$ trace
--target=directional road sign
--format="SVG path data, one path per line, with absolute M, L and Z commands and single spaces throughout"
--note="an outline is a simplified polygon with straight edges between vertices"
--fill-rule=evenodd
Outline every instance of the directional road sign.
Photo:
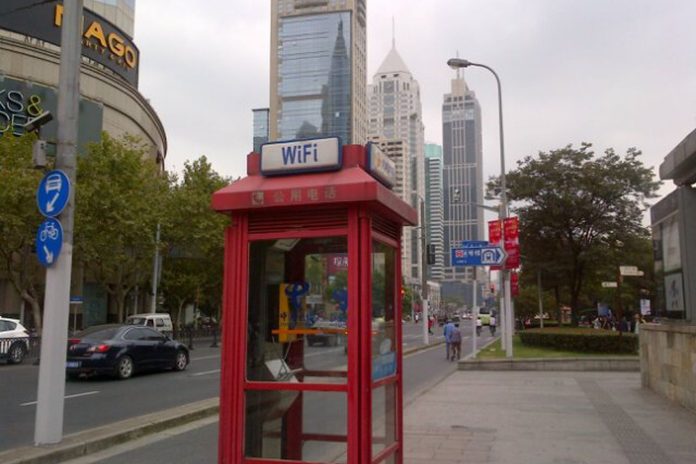
M 40 213 L 46 217 L 56 217 L 63 211 L 69 199 L 70 191 L 70 182 L 66 174 L 60 170 L 54 170 L 47 173 L 41 181 L 37 193 L 37 202 Z
M 63 240 L 63 231 L 61 223 L 56 219 L 50 217 L 43 221 L 39 227 L 36 238 L 36 247 L 37 257 L 40 263 L 45 267 L 49 267 L 55 263 L 61 251 Z
M 453 266 L 483 266 L 500 265 L 504 263 L 507 254 L 499 246 L 486 246 L 488 247 L 470 248 L 451 248 L 451 261 Z

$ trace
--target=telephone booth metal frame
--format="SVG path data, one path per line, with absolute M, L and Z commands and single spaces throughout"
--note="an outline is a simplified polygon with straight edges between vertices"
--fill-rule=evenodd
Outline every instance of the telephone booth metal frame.
M 341 167 L 337 171 L 263 177 L 259 153 L 250 153 L 247 158 L 247 176 L 213 194 L 212 208 L 232 218 L 225 239 L 219 450 L 219 464 L 242 464 L 340 462 L 352 464 L 403 463 L 401 234 L 403 225 L 416 225 L 418 213 L 369 172 L 368 150 L 362 145 L 343 145 Z M 319 328 L 321 316 L 336 300 L 331 317 L 344 315 L 336 328 Z M 309 304 L 310 296 L 297 297 L 306 287 L 311 273 L 322 293 L 312 295 L 317 304 Z M 320 337 L 334 337 L 343 344 L 318 349 L 309 342 Z M 330 270 L 332 256 L 347 257 L 346 270 Z M 339 279 L 346 278 L 346 292 L 330 291 Z M 308 307 L 324 308 L 312 312 Z

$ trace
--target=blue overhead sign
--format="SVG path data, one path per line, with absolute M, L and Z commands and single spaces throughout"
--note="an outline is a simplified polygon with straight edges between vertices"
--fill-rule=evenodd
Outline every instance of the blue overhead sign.
M 506 256 L 505 252 L 499 246 L 485 246 L 487 247 L 461 248 L 451 248 L 451 260 L 452 266 L 458 267 L 465 266 L 496 266 L 504 263 Z
M 461 247 L 464 248 L 478 248 L 487 247 L 490 245 L 489 242 L 485 241 L 462 241 L 462 243 Z
M 37 232 L 36 241 L 36 251 L 39 262 L 45 267 L 49 267 L 54 264 L 58 257 L 62 248 L 63 238 L 63 231 L 61 223 L 56 219 L 52 218 L 48 218 L 41 223 Z
M 49 218 L 58 216 L 64 209 L 68 202 L 70 194 L 70 181 L 66 174 L 60 170 L 54 170 L 47 173 L 41 181 L 36 195 L 38 207 L 42 215 Z

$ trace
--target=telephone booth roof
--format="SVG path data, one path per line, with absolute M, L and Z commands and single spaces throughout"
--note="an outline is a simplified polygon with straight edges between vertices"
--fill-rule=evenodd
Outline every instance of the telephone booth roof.
M 368 205 L 388 218 L 404 225 L 415 225 L 417 221 L 417 211 L 366 171 L 367 165 L 365 147 L 361 145 L 344 145 L 343 150 L 343 161 L 341 170 L 329 172 L 311 173 L 268 177 L 261 175 L 259 153 L 250 153 L 247 157 L 247 177 L 238 180 L 214 193 L 212 197 L 212 208 L 219 212 L 246 212 L 265 209 L 288 209 L 302 207 L 341 205 L 363 203 Z

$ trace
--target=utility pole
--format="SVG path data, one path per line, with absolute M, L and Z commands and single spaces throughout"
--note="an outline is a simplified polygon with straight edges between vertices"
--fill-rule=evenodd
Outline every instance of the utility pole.
M 65 367 L 69 311 L 70 290 L 73 248 L 74 205 L 76 178 L 76 154 L 80 93 L 79 84 L 81 57 L 81 25 L 83 0 L 65 0 L 61 36 L 61 50 L 57 115 L 58 135 L 56 167 L 65 173 L 73 187 L 66 207 L 58 218 L 63 228 L 63 238 L 62 251 L 52 266 L 48 267 L 46 274 L 44 309 L 44 326 L 42 332 L 37 405 L 34 443 L 38 445 L 57 443 L 62 440 L 65 384 Z
M 422 262 L 421 271 L 421 293 L 422 305 L 423 327 L 423 341 L 425 345 L 429 345 L 429 311 L 427 279 L 427 260 L 425 214 L 425 203 L 421 198 L 420 205 L 420 216 L 421 248 L 421 258 Z
M 152 296 L 153 294 L 150 313 L 156 313 L 157 301 L 158 277 L 159 277 L 160 269 L 159 270 L 160 262 L 159 248 L 160 240 L 160 223 L 158 222 L 157 226 L 155 247 L 156 247 L 153 265 L 152 290 Z

